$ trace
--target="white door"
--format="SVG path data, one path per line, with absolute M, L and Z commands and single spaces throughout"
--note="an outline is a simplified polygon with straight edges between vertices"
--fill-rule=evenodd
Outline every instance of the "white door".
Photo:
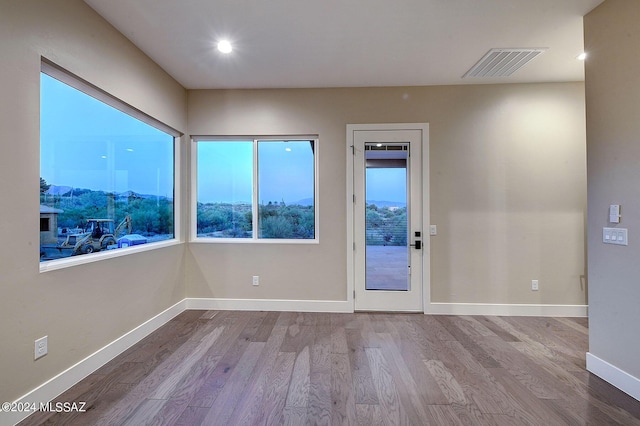
M 423 226 L 423 174 L 422 154 L 424 129 L 392 129 L 385 130 L 353 130 L 353 190 L 354 194 L 353 211 L 353 259 L 355 310 L 378 311 L 423 311 L 423 259 L 425 236 Z

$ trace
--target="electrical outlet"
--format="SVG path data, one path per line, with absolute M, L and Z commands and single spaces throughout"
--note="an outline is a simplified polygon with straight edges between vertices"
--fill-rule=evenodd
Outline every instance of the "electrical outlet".
M 531 290 L 534 291 L 538 291 L 539 289 L 539 287 L 538 280 L 532 280 L 531 283 Z
M 259 276 L 253 276 L 253 286 L 259 286 Z
M 48 336 L 45 336 L 36 340 L 35 339 L 34 358 L 34 359 L 38 359 L 41 357 L 45 356 L 48 352 Z

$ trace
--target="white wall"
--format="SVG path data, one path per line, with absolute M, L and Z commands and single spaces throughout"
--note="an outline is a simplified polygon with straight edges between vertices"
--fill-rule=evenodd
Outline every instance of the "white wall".
M 590 354 L 635 378 L 629 378 L 636 397 L 640 399 L 640 343 L 638 328 L 640 321 L 640 205 L 640 60 L 636 53 L 640 44 L 640 2 L 625 0 L 608 0 L 585 17 L 585 49 L 589 55 L 586 64 L 587 131 L 589 221 L 588 226 L 588 262 L 590 289 L 589 323 L 590 333 Z M 621 204 L 622 220 L 618 227 L 628 228 L 629 247 L 606 245 L 602 243 L 602 228 L 608 226 L 608 208 L 610 204 Z
M 165 123 L 184 132 L 186 121 L 186 91 L 81 0 L 0 0 L 0 127 L 2 134 L 0 161 L 0 311 L 0 401 L 12 401 L 184 298 L 183 245 L 44 273 L 39 273 L 39 202 L 38 198 L 39 166 L 39 103 L 40 61 L 43 56 Z M 49 354 L 34 362 L 34 340 L 48 334 Z
M 346 123 L 430 122 L 431 221 L 438 226 L 438 235 L 431 238 L 432 264 L 432 302 L 586 305 L 584 250 L 586 187 L 584 87 L 582 83 L 333 89 L 242 90 L 197 90 L 188 92 L 188 132 L 193 135 L 276 134 L 319 134 L 320 245 L 189 244 L 187 259 L 187 293 L 192 297 L 259 299 L 346 300 Z M 531 279 L 539 279 L 541 291 L 531 292 Z M 260 287 L 251 286 L 251 275 L 260 275 Z

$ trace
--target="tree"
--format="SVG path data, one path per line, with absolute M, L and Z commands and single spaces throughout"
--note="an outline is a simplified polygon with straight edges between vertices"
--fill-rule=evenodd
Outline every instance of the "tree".
M 47 192 L 51 185 L 46 182 L 46 180 L 41 177 L 40 178 L 40 194 L 43 194 Z
M 294 233 L 294 229 L 291 223 L 283 217 L 279 216 L 270 216 L 262 220 L 261 227 L 261 238 L 280 238 L 285 239 L 292 238 Z

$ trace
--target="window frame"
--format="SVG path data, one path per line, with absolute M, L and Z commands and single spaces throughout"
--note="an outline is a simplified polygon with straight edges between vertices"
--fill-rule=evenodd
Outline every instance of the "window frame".
M 107 259 L 158 249 L 183 243 L 181 226 L 180 143 L 183 133 L 167 125 L 72 73 L 44 57 L 41 57 L 41 68 L 38 77 L 45 74 L 101 102 L 173 137 L 173 232 L 174 236 L 170 239 L 134 246 L 64 258 L 44 261 L 39 261 L 39 269 L 40 273 L 94 262 Z
M 190 204 L 191 216 L 189 238 L 189 243 L 218 244 L 228 244 L 232 243 L 243 244 L 319 244 L 319 166 L 319 135 L 307 134 L 300 135 L 239 135 L 227 136 L 191 135 L 191 200 Z M 259 238 L 258 209 L 259 205 L 258 170 L 259 165 L 258 152 L 258 144 L 262 141 L 313 141 L 314 145 L 313 159 L 314 175 L 314 238 L 300 239 Z M 198 203 L 197 194 L 198 184 L 197 180 L 198 174 L 198 143 L 235 142 L 253 142 L 253 179 L 252 202 L 252 236 L 248 238 L 223 238 L 201 237 L 197 236 L 197 207 Z

